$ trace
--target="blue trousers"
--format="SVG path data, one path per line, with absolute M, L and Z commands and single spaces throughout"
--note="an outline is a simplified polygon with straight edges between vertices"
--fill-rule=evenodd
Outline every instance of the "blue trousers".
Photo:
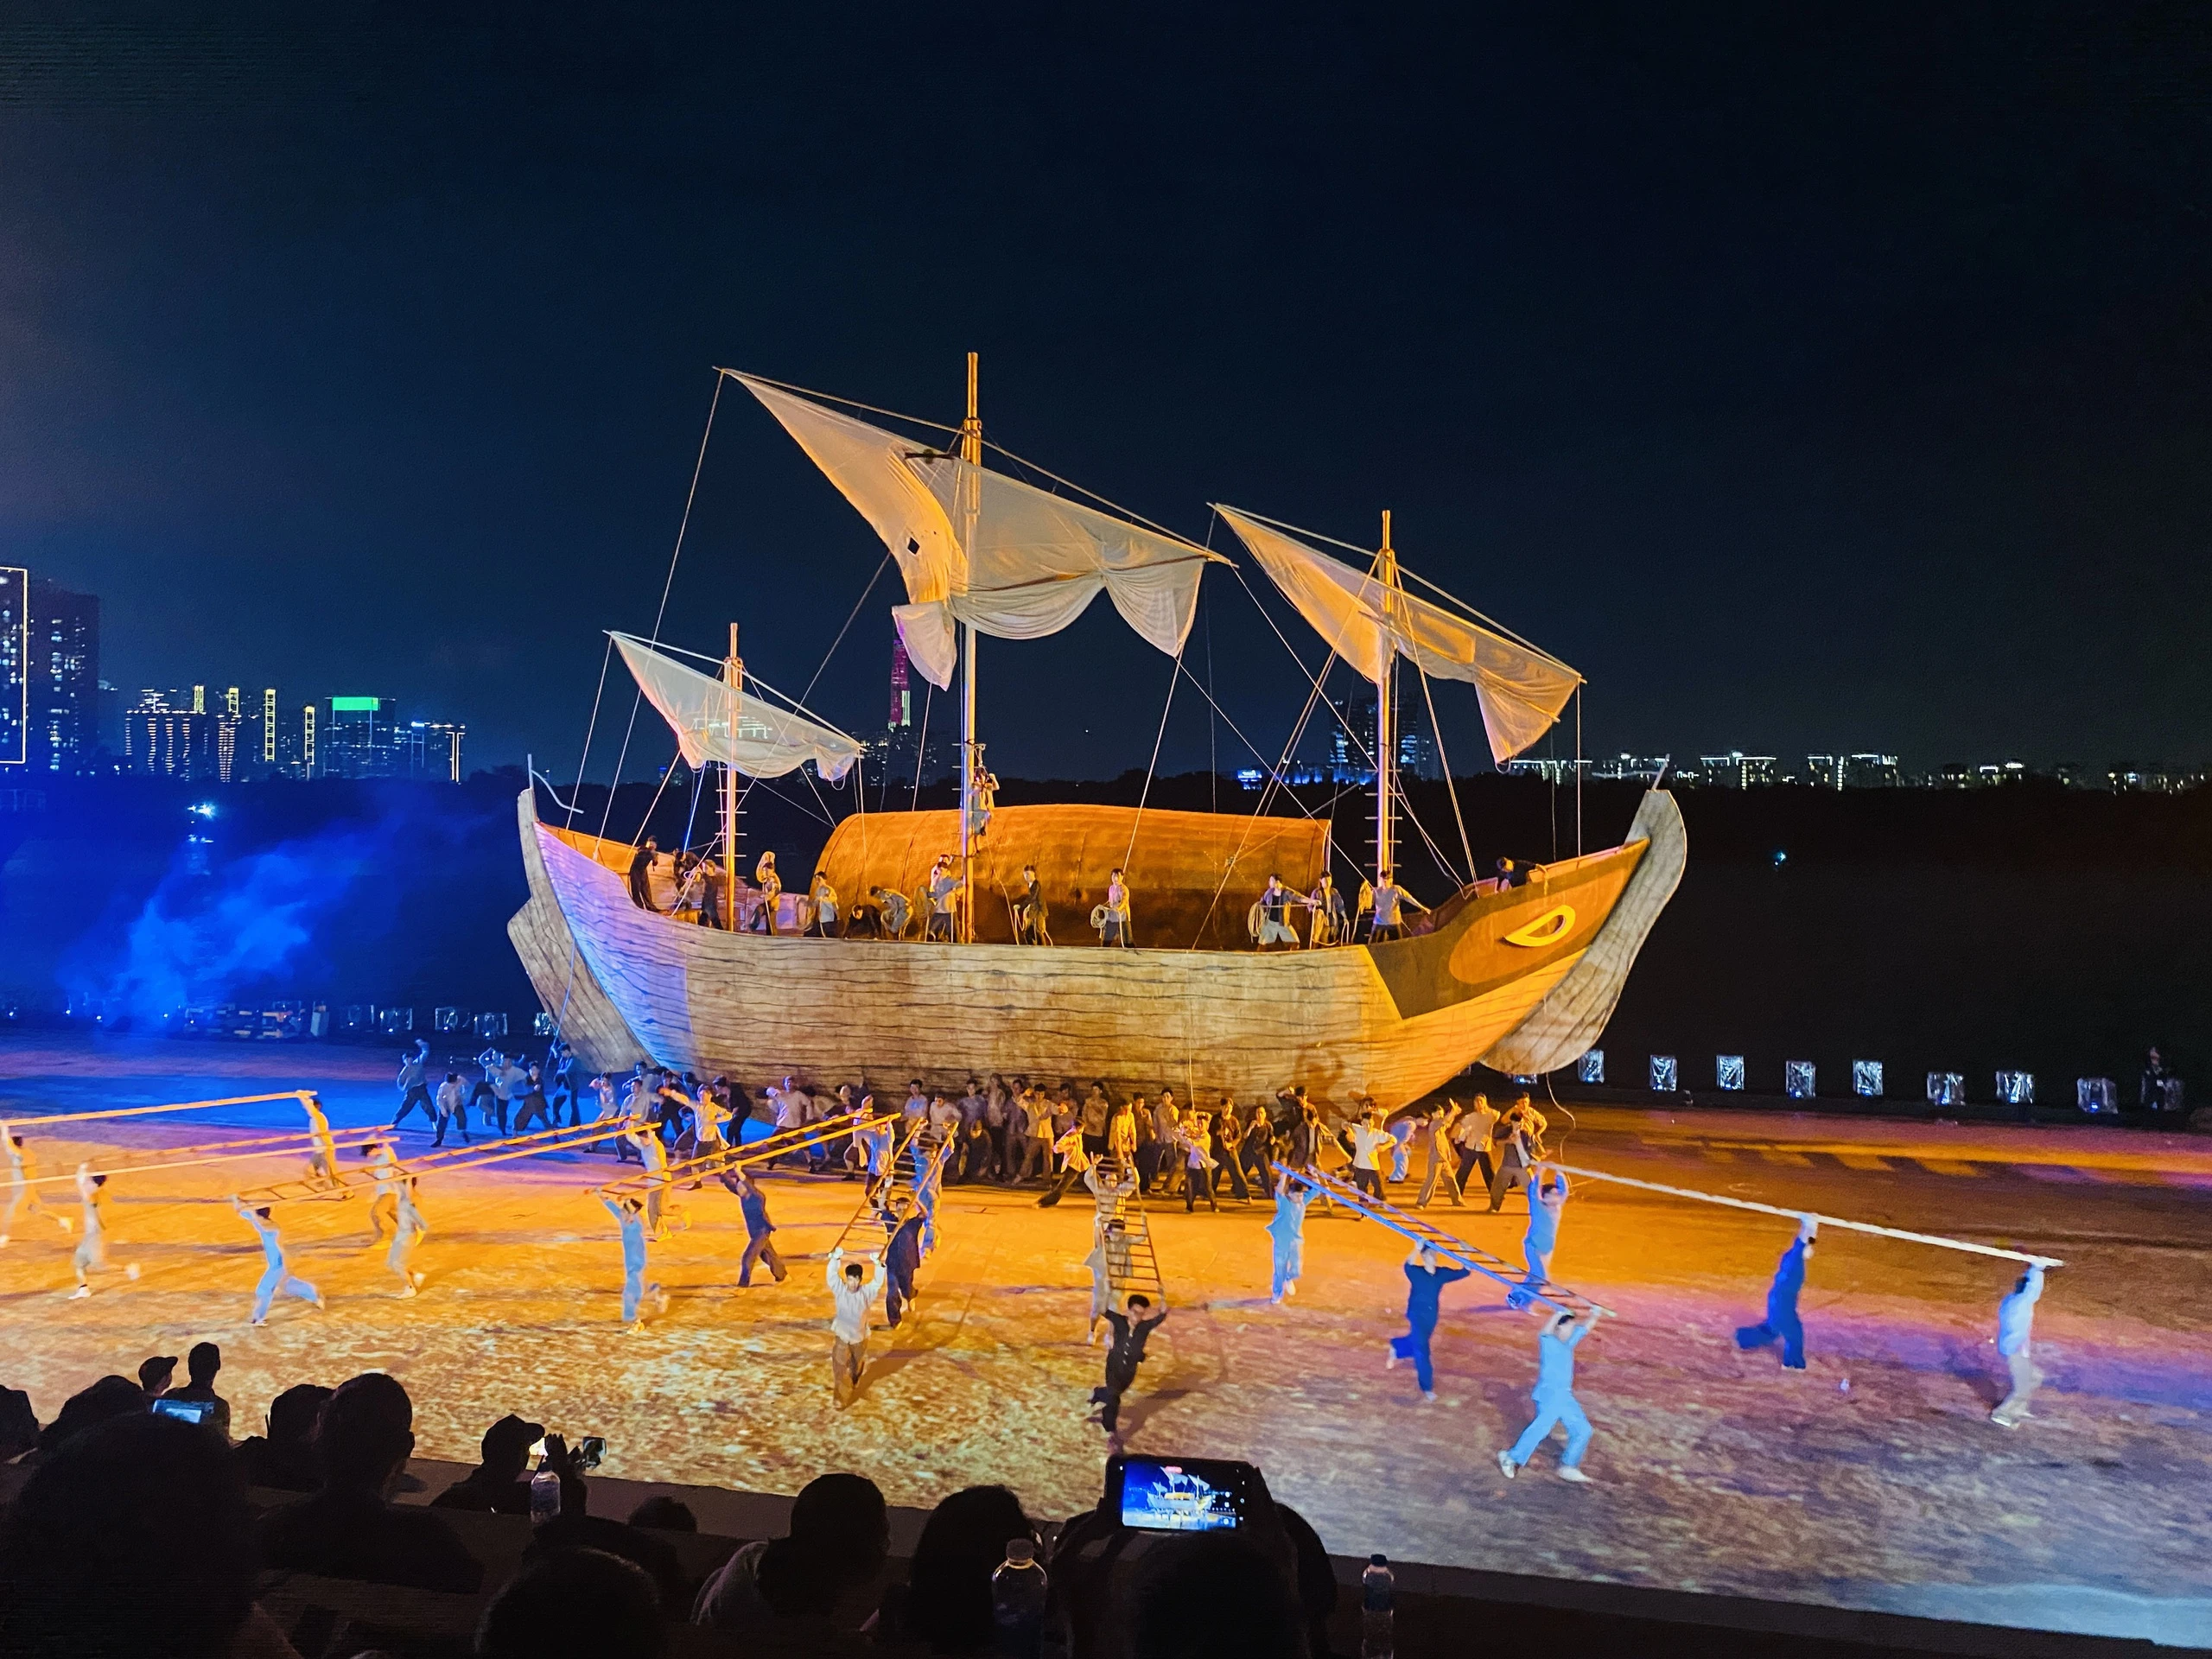
M 266 1318 L 276 1295 L 285 1293 L 309 1301 L 317 1300 L 317 1293 L 312 1285 L 289 1274 L 283 1268 L 273 1266 L 266 1269 L 258 1283 L 251 1318 L 256 1323 Z
M 1301 1243 L 1294 1242 L 1286 1246 L 1279 1243 L 1274 1249 L 1271 1296 L 1278 1300 L 1283 1296 L 1287 1286 L 1301 1275 Z
M 622 1317 L 625 1324 L 632 1323 L 637 1319 L 644 1291 L 644 1263 L 632 1266 L 626 1265 L 622 1300 Z
M 1510 1457 L 1516 1465 L 1525 1465 L 1555 1427 L 1563 1425 L 1567 1430 L 1567 1446 L 1560 1460 L 1562 1468 L 1579 1467 L 1592 1434 L 1592 1427 L 1572 1393 L 1550 1397 L 1535 1395 L 1535 1414 L 1510 1450 Z
M 1418 1384 L 1426 1392 L 1433 1389 L 1433 1374 L 1431 1348 L 1432 1331 L 1413 1329 L 1404 1335 L 1392 1338 L 1389 1344 L 1391 1353 L 1401 1360 L 1409 1358 L 1414 1360 Z
M 1756 1325 L 1738 1328 L 1734 1336 L 1738 1349 L 1745 1351 L 1769 1346 L 1779 1340 L 1783 1346 L 1783 1364 L 1789 1369 L 1806 1370 L 1803 1329 L 1801 1320 L 1792 1313 L 1777 1324 L 1770 1320 Z

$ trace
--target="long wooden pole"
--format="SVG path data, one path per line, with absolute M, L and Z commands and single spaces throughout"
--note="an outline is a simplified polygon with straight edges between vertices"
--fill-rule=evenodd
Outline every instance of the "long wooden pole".
M 2064 1266 L 2059 1259 L 1834 1217 L 1811 1211 L 1796 1210 L 1562 1165 L 1548 1160 L 1543 1161 L 1573 1176 L 1799 1221 L 1812 1219 L 1826 1226 L 2050 1268 Z
M 35 1123 L 41 1126 L 63 1122 L 79 1122 L 289 1100 L 305 1102 L 314 1091 L 294 1090 L 279 1093 L 137 1107 L 111 1109 L 63 1114 L 29 1114 L 7 1120 L 13 1128 Z

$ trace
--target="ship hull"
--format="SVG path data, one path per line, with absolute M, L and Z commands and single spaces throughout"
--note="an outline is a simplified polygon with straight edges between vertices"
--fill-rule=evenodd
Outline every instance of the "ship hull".
M 585 1011 L 590 1064 L 604 1066 L 633 1052 L 665 1065 L 753 1084 L 793 1072 L 821 1084 L 863 1079 L 880 1090 L 918 1075 L 934 1086 L 988 1072 L 1151 1092 L 1166 1084 L 1192 1095 L 1259 1098 L 1298 1083 L 1325 1103 L 1341 1105 L 1363 1094 L 1390 1108 L 1435 1090 L 1518 1027 L 1580 963 L 1633 877 L 1648 844 L 1639 841 L 1554 868 L 1539 885 L 1471 893 L 1429 933 L 1395 943 L 1274 952 L 817 939 L 734 933 L 691 925 L 633 906 L 617 869 L 628 853 L 538 823 L 525 793 L 520 822 L 532 897 L 522 915 L 539 956 L 531 975 L 549 1007 Z

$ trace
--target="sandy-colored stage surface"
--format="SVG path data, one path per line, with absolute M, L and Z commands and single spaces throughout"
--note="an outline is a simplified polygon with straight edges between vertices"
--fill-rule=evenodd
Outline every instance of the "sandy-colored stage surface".
M 1402 1240 L 1375 1225 L 1312 1212 L 1300 1294 L 1281 1310 L 1266 1305 L 1265 1206 L 1154 1213 L 1173 1308 L 1128 1414 L 1134 1447 L 1250 1459 L 1339 1552 L 2142 1634 L 2201 1632 L 2212 1605 L 2202 1473 L 2212 1443 L 2212 1191 L 2208 1148 L 2120 1135 L 1591 1112 L 1573 1146 L 1576 1162 L 2040 1249 L 2064 1257 L 2037 1326 L 2050 1385 L 2018 1433 L 1991 1427 L 1993 1312 L 2010 1272 L 2000 1262 L 1826 1234 L 1803 1303 L 1813 1360 L 1802 1375 L 1732 1346 L 1732 1328 L 1756 1318 L 1786 1224 L 1607 1190 L 1581 1192 L 1567 1211 L 1556 1274 L 1620 1312 L 1584 1347 L 1580 1393 L 1598 1428 L 1585 1489 L 1551 1479 L 1552 1450 L 1510 1485 L 1491 1461 L 1525 1421 L 1535 1326 L 1480 1279 L 1446 1292 L 1436 1403 L 1382 1361 L 1403 1304 Z M 925 1505 L 964 1484 L 1003 1480 L 1043 1516 L 1094 1503 L 1103 1443 L 1085 1418 L 1100 1352 L 1084 1344 L 1088 1207 L 984 1186 L 949 1191 L 916 1315 L 878 1338 L 863 1398 L 845 1414 L 830 1408 L 822 1254 L 855 1211 L 857 1185 L 794 1174 L 770 1181 L 790 1282 L 736 1287 L 737 1203 L 717 1186 L 681 1195 L 692 1223 L 655 1251 L 669 1312 L 634 1336 L 619 1325 L 620 1249 L 589 1186 L 615 1173 L 612 1157 L 573 1154 L 426 1181 L 425 1291 L 405 1302 L 368 1239 L 363 1200 L 302 1202 L 279 1212 L 299 1268 L 330 1300 L 327 1313 L 288 1301 L 257 1331 L 245 1323 L 260 1256 L 221 1195 L 291 1165 L 121 1177 L 111 1207 L 114 1260 L 142 1263 L 143 1277 L 70 1302 L 69 1243 L 49 1221 L 22 1217 L 0 1260 L 1 1381 L 29 1389 L 42 1417 L 94 1376 L 213 1338 L 243 1433 L 282 1386 L 381 1367 L 409 1382 L 424 1454 L 468 1460 L 483 1427 L 508 1409 L 608 1440 L 608 1473 L 789 1492 L 828 1468 L 868 1472 L 895 1503 Z M 50 1110 L 315 1084 L 341 1125 L 369 1123 L 391 1103 L 383 1054 L 168 1046 L 100 1055 L 19 1043 L 1 1050 L 0 1105 Z M 213 1138 L 270 1120 L 232 1111 L 209 1123 L 35 1136 L 43 1167 Z M 1521 1217 L 1430 1213 L 1502 1255 L 1517 1256 Z

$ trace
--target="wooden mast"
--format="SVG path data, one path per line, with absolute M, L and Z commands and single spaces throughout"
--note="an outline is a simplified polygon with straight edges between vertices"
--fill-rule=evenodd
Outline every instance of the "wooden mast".
M 973 942 L 973 845 L 978 751 L 976 739 L 977 634 L 971 622 L 961 626 L 962 663 L 962 696 L 960 810 L 961 886 L 957 906 L 959 940 Z M 978 397 L 978 353 L 967 353 L 966 410 L 960 434 L 961 456 L 970 468 L 980 468 L 983 461 Z M 980 480 L 971 472 L 964 478 L 963 489 L 963 551 L 972 555 L 976 520 L 980 506 Z
M 735 928 L 734 904 L 737 889 L 737 795 L 735 766 L 725 760 L 723 766 L 721 814 L 726 879 L 724 905 L 728 912 L 722 918 L 725 927 Z M 729 738 L 734 748 L 739 734 L 741 698 L 741 666 L 738 653 L 739 626 L 734 622 L 729 625 L 728 653 L 723 664 L 723 682 L 734 690 L 729 709 Z
M 1396 653 L 1389 632 L 1386 631 L 1383 642 L 1383 658 L 1376 683 L 1376 877 L 1378 886 L 1393 867 L 1391 801 L 1395 767 L 1392 696 Z M 1382 542 L 1377 567 L 1382 585 L 1386 621 L 1395 629 L 1396 620 L 1394 597 L 1399 585 L 1396 562 L 1391 542 L 1391 512 L 1386 508 L 1382 514 Z

